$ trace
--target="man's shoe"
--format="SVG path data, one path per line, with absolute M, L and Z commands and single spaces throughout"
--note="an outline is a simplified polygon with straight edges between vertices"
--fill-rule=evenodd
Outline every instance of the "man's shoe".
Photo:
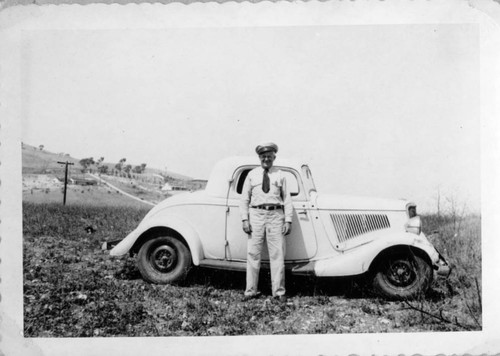
M 255 294 L 247 295 L 246 294 L 243 298 L 243 301 L 248 301 L 252 299 L 258 299 L 260 297 L 261 293 L 262 292 L 256 292 Z
M 287 297 L 285 295 L 281 295 L 279 296 L 275 296 L 274 298 L 275 300 L 280 302 L 282 303 L 286 303 L 287 301 Z

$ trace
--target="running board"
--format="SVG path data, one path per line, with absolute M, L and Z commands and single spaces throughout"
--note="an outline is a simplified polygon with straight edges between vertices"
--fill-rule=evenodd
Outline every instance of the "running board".
M 199 262 L 199 267 L 228 270 L 237 271 L 246 271 L 246 261 L 232 261 L 224 260 L 204 259 Z M 286 264 L 285 269 L 291 271 L 292 274 L 301 275 L 314 275 L 314 266 L 315 262 L 311 262 L 307 263 L 302 263 Z M 261 262 L 261 269 L 270 269 L 270 265 L 269 262 Z
M 292 274 L 299 275 L 314 276 L 315 274 L 314 268 L 315 264 L 315 262 L 313 261 L 308 263 L 295 265 L 292 269 Z
M 238 261 L 217 260 L 209 259 L 204 259 L 200 261 L 199 266 L 201 267 L 219 269 L 237 271 L 246 271 L 246 262 Z

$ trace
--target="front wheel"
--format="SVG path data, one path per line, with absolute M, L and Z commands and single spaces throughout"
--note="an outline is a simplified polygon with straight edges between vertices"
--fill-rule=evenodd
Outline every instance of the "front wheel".
M 187 246 L 176 238 L 169 236 L 161 236 L 150 240 L 142 245 L 137 256 L 137 262 L 138 268 L 144 280 L 157 284 L 165 284 L 182 281 L 186 277 L 192 262 L 191 258 L 191 254 Z
M 373 289 L 379 294 L 390 299 L 411 299 L 426 292 L 432 282 L 433 276 L 433 271 L 431 266 L 425 260 L 418 256 L 411 254 L 397 254 L 387 256 L 377 264 L 373 280 Z

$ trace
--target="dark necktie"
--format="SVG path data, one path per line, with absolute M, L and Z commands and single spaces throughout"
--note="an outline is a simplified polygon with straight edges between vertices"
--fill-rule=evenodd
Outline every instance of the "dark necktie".
M 270 181 L 268 173 L 268 169 L 264 169 L 263 178 L 262 189 L 264 193 L 268 193 L 270 189 Z

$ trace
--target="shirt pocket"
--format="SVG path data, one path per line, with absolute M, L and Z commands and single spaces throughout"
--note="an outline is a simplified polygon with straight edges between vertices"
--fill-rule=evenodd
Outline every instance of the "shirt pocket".
M 271 180 L 271 192 L 275 195 L 279 196 L 281 195 L 281 191 L 282 185 L 281 181 L 274 179 L 275 180 Z

